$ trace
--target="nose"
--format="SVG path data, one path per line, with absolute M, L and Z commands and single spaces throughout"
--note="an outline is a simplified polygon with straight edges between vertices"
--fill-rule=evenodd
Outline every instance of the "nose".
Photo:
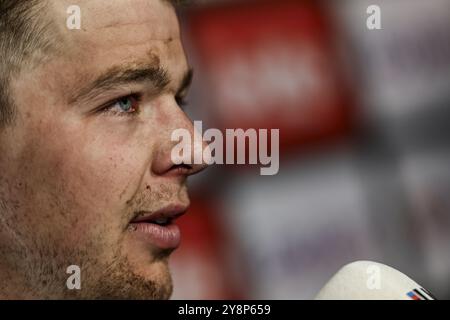
M 203 139 L 201 133 L 194 127 L 193 123 L 179 107 L 175 107 L 178 108 L 170 115 L 166 115 L 169 117 L 168 128 L 164 129 L 164 133 L 161 138 L 163 140 L 159 146 L 151 168 L 152 172 L 156 175 L 163 176 L 182 176 L 186 177 L 198 173 L 207 168 L 209 160 L 209 146 Z M 182 133 L 182 139 L 176 140 L 172 138 L 178 135 L 173 133 Z M 174 154 L 179 154 L 182 150 L 184 154 L 183 158 L 178 157 L 174 157 Z

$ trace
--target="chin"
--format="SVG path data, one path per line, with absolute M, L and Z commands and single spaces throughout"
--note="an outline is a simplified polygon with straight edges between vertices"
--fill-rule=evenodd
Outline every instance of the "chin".
M 128 258 L 129 277 L 126 279 L 126 283 L 133 283 L 132 289 L 130 285 L 130 299 L 168 299 L 171 297 L 173 289 L 173 284 L 169 266 L 170 251 L 163 251 L 153 252 L 151 255 L 147 250 L 147 255 L 131 255 L 133 256 Z
M 171 297 L 173 289 L 172 279 L 169 268 L 169 252 L 151 250 L 147 247 L 137 246 L 134 242 L 132 246 L 123 246 L 121 250 L 116 253 L 113 258 L 103 262 L 90 270 L 89 275 L 85 279 L 85 286 L 83 291 L 83 285 L 80 293 L 87 298 L 91 299 L 152 300 L 165 300 Z

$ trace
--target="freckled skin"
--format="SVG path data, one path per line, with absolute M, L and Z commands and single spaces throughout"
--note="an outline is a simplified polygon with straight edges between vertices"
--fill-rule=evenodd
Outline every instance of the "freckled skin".
M 16 123 L 0 131 L 0 298 L 110 298 L 165 299 L 170 297 L 172 285 L 167 263 L 170 253 L 136 240 L 127 225 L 137 211 L 155 211 L 173 203 L 189 205 L 186 183 L 187 176 L 203 169 L 204 165 L 196 165 L 182 172 L 171 169 L 170 152 L 175 143 L 169 140 L 173 129 L 185 128 L 193 132 L 193 125 L 176 103 L 172 91 L 156 96 L 144 94 L 138 115 L 131 117 L 91 113 L 98 105 L 93 101 L 74 106 L 69 104 L 69 97 L 79 85 L 92 79 L 112 66 L 127 62 L 156 63 L 166 68 L 172 80 L 169 86 L 175 88 L 188 68 L 179 34 L 178 23 L 174 10 L 168 3 L 159 0 L 95 1 L 77 1 L 82 13 L 82 30 L 66 30 L 65 25 L 66 9 L 72 2 L 53 0 L 49 14 L 59 27 L 61 50 L 45 63 L 30 69 L 25 69 L 11 81 L 11 92 L 17 108 Z M 81 266 L 81 290 L 68 290 L 66 268 L 73 264 Z

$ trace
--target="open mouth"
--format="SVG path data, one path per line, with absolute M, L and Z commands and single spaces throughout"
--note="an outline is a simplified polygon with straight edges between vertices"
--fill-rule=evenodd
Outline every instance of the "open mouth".
M 162 219 L 151 220 L 150 223 L 152 223 L 156 224 L 160 226 L 166 226 L 172 223 L 173 219 L 171 218 L 160 218 Z
M 135 218 L 129 224 L 130 228 L 129 229 L 141 238 L 155 246 L 162 249 L 176 249 L 179 245 L 181 241 L 181 233 L 179 227 L 175 224 L 175 220 L 186 212 L 187 207 L 183 206 L 171 206 L 152 213 L 143 211 L 137 213 Z

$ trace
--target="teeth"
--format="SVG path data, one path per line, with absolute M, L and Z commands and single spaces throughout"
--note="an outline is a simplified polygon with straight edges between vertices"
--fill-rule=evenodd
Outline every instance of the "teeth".
M 167 224 L 169 220 L 168 218 L 162 218 L 160 219 L 156 219 L 154 222 L 157 224 L 164 225 L 162 224 Z

